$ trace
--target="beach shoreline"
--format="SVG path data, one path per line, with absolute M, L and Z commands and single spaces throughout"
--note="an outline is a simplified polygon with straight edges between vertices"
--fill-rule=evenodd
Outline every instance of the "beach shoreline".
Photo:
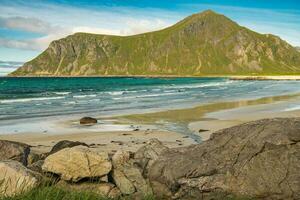
M 135 131 L 131 128 L 116 131 L 102 130 L 101 124 L 96 125 L 96 127 L 82 127 L 78 124 L 74 127 L 75 119 L 66 121 L 62 120 L 56 128 L 57 133 L 53 134 L 45 132 L 37 133 L 21 133 L 5 135 L 0 135 L 0 139 L 29 143 L 34 151 L 43 153 L 49 151 L 54 144 L 62 140 L 70 140 L 84 142 L 96 149 L 100 151 L 113 152 L 120 150 L 124 150 L 135 151 L 152 138 L 156 138 L 160 140 L 167 146 L 173 148 L 187 146 L 198 143 L 195 137 L 199 137 L 203 141 L 207 140 L 213 132 L 236 125 L 259 119 L 279 117 L 300 117 L 300 110 L 288 110 L 287 106 L 299 102 L 300 94 L 293 95 L 287 95 L 248 100 L 244 100 L 232 102 L 222 102 L 200 105 L 196 107 L 176 110 L 170 110 L 152 113 L 137 114 L 107 118 L 100 118 L 100 120 L 117 120 L 117 126 L 122 125 L 138 127 Z M 163 126 L 172 122 L 180 124 L 187 127 L 191 133 L 187 134 L 183 134 L 175 130 L 169 130 Z M 73 127 L 68 133 L 63 132 L 62 125 L 66 128 Z
M 0 78 L 227 78 L 231 80 L 283 80 L 281 81 L 288 80 L 300 80 L 300 75 L 292 75 L 294 74 L 288 75 L 228 75 L 224 74 L 226 75 L 90 75 L 86 76 L 82 75 L 82 76 L 78 75 L 74 76 L 70 75 L 65 76 L 63 75 L 59 76 L 55 75 L 56 76 L 50 75 L 44 75 L 24 76 L 13 76 L 9 75 L 5 76 L 0 76 Z

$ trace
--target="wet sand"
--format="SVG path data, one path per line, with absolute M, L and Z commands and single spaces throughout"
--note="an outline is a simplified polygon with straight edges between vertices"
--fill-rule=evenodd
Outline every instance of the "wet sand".
M 219 102 L 210 104 L 206 104 L 202 105 L 192 108 L 185 109 L 171 110 L 153 113 L 138 114 L 123 116 L 117 118 L 120 122 L 127 123 L 131 123 L 154 124 L 160 124 L 166 122 L 166 121 L 173 122 L 189 123 L 197 121 L 209 120 L 209 117 L 207 120 L 206 114 L 224 110 L 234 109 L 243 107 L 259 105 L 273 104 L 277 102 L 284 102 L 288 103 L 290 101 L 300 98 L 300 94 L 292 94 L 294 95 L 289 95 L 269 97 L 251 100 L 246 100 L 227 102 Z
M 124 123 L 133 123 L 138 122 L 146 124 L 162 124 L 168 122 L 180 122 L 185 125 L 195 134 L 201 137 L 202 142 L 203 141 L 207 140 L 213 132 L 251 121 L 267 118 L 284 117 L 300 117 L 300 110 L 288 111 L 284 111 L 290 103 L 297 104 L 300 100 L 300 94 L 292 94 L 294 95 L 289 95 L 270 97 L 252 100 L 248 100 L 232 102 L 224 102 L 202 105 L 194 108 L 186 109 L 172 110 L 154 113 L 131 115 L 121 117 L 118 119 Z

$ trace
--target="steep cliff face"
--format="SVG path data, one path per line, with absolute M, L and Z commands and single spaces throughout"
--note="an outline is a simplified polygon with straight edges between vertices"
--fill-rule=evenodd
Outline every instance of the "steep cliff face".
M 159 31 L 125 37 L 119 36 L 100 35 L 83 33 L 78 33 L 56 41 L 53 41 L 45 51 L 36 58 L 26 63 L 20 68 L 11 74 L 13 76 L 71 76 L 94 75 L 191 75 L 254 74 L 295 74 L 300 73 L 300 53 L 293 47 L 276 36 L 259 34 L 237 24 L 226 17 L 210 11 L 206 11 L 199 14 L 192 15 L 170 27 Z

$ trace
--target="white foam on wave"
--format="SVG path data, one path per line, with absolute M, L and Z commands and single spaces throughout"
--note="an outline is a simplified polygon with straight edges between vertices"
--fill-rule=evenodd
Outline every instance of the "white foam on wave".
M 74 95 L 73 98 L 82 98 L 90 97 L 94 97 L 98 96 L 94 94 L 92 95 Z
M 67 95 L 71 93 L 72 92 L 53 92 L 54 94 L 61 95 Z
M 143 98 L 152 97 L 168 96 L 171 95 L 178 94 L 177 92 L 175 93 L 168 93 L 152 94 L 148 94 L 135 96 L 119 97 L 113 98 L 114 100 L 127 99 Z
M 18 99 L 14 99 L 0 100 L 0 103 L 14 103 L 25 102 L 38 101 L 53 100 L 59 99 L 63 99 L 66 97 L 39 97 L 37 98 L 28 98 Z
M 213 87 L 222 86 L 230 84 L 236 82 L 232 80 L 228 80 L 230 81 L 220 82 L 204 83 L 196 84 L 192 84 L 180 85 L 166 86 L 165 88 L 182 89 L 186 88 L 189 89 L 196 88 Z
M 69 105 L 73 105 L 77 103 L 74 101 L 67 101 L 69 102 L 65 102 L 62 104 Z
M 125 92 L 123 91 L 113 91 L 111 92 L 107 92 L 108 94 L 113 95 L 121 95 Z
M 296 106 L 284 109 L 284 111 L 291 111 L 300 110 L 300 105 L 299 105 L 297 106 Z

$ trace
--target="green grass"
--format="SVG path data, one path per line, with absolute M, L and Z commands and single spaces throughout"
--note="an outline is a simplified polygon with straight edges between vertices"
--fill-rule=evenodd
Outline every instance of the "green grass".
M 130 196 L 115 198 L 117 199 L 113 199 L 101 196 L 98 194 L 90 192 L 76 191 L 72 191 L 55 186 L 40 186 L 22 194 L 12 197 L 0 197 L 0 200 L 126 200 L 137 199 Z M 253 198 L 241 197 L 237 197 L 229 195 L 230 196 L 225 197 L 221 193 L 219 196 L 216 192 L 216 194 L 212 194 L 214 198 L 212 199 L 229 200 L 254 200 Z M 149 196 L 139 200 L 161 200 L 153 196 Z
M 114 200 L 114 199 L 103 197 L 97 194 L 89 192 L 84 192 L 65 190 L 65 189 L 54 186 L 41 186 L 23 194 L 12 197 L 0 197 L 0 200 Z M 117 200 L 128 200 L 133 198 L 127 197 L 123 197 L 121 198 L 117 198 Z M 149 196 L 151 197 L 146 197 L 142 200 L 153 200 L 156 198 Z

